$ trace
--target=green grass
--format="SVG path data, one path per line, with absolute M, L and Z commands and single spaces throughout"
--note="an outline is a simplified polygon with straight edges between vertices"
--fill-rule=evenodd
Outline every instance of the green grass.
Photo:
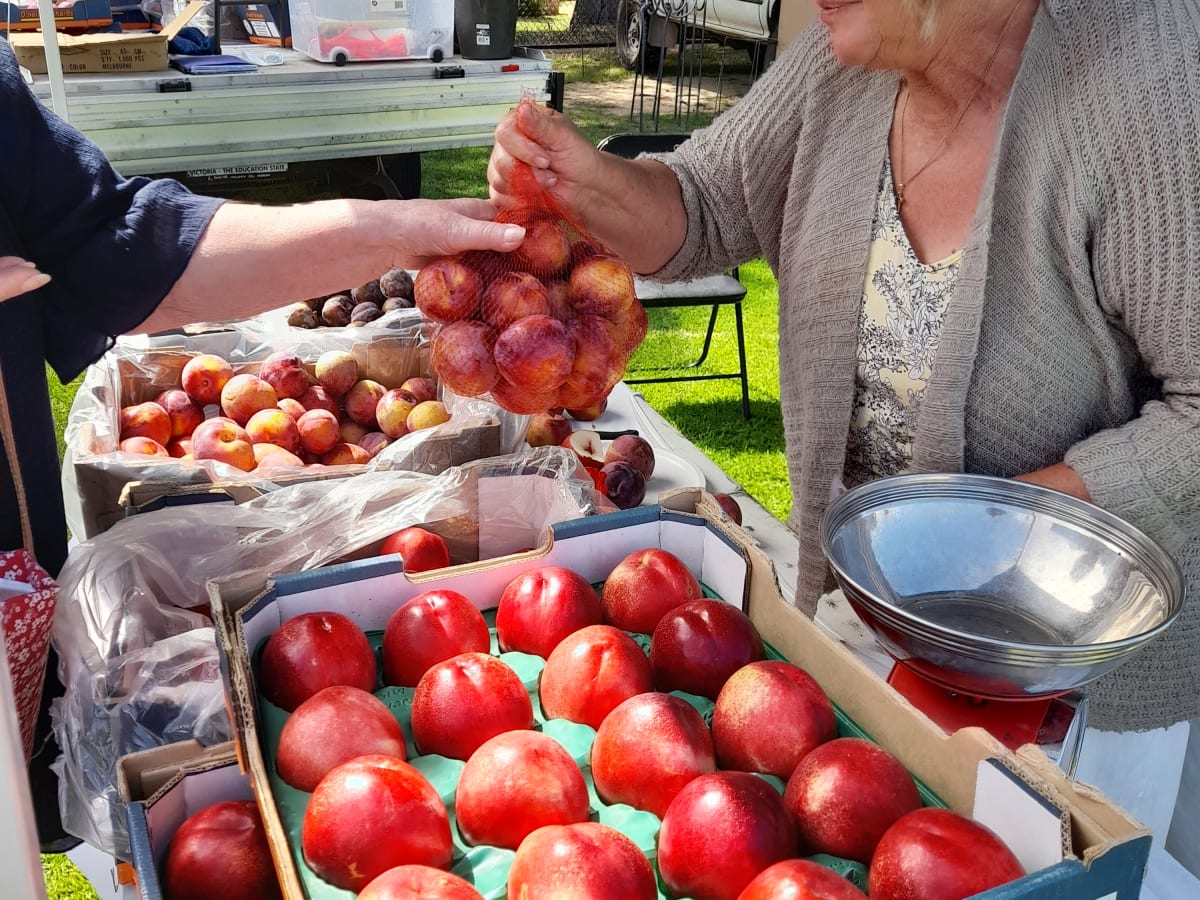
M 97 893 L 81 872 L 65 854 L 46 854 L 41 857 L 44 876 L 49 900 L 99 900 Z

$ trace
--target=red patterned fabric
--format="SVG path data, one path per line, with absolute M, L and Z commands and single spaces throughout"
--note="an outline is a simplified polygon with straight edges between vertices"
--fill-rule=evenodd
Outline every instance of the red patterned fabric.
M 35 727 L 45 675 L 50 635 L 58 588 L 57 584 L 25 549 L 0 553 L 0 578 L 25 584 L 32 588 L 32 592 L 12 595 L 0 602 L 0 620 L 26 760 L 31 756 Z

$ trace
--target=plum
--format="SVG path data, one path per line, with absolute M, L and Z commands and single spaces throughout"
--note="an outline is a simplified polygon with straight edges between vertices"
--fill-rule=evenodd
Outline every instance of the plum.
M 355 305 L 351 298 L 347 295 L 334 295 L 326 300 L 322 307 L 321 318 L 326 325 L 337 327 L 345 326 L 349 324 Z
M 404 309 L 410 309 L 414 307 L 413 301 L 407 298 L 401 297 L 389 297 L 384 302 L 381 307 L 382 312 L 386 313 Z
M 306 303 L 298 303 L 289 309 L 287 321 L 290 326 L 310 329 L 315 328 L 320 324 L 317 313 L 312 310 Z
M 379 279 L 375 279 L 363 285 L 353 288 L 350 293 L 351 298 L 357 305 L 366 302 L 379 306 L 383 303 L 386 297 L 382 290 Z
M 373 303 L 364 301 L 359 303 L 353 308 L 350 319 L 350 324 L 366 324 L 375 320 L 381 317 L 383 313 L 380 307 Z
M 641 471 L 632 464 L 622 460 L 607 463 L 601 468 L 605 495 L 622 510 L 640 505 L 645 498 L 646 480 Z
M 414 294 L 414 282 L 412 276 L 407 270 L 400 268 L 393 268 L 381 276 L 378 283 L 385 300 L 399 299 L 408 301 L 407 307 L 413 306 Z

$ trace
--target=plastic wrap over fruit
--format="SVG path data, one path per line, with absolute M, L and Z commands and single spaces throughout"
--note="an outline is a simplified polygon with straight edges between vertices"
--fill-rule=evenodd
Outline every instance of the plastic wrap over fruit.
M 210 744 L 230 736 L 205 584 L 214 577 L 253 570 L 273 574 L 298 571 L 379 553 L 385 537 L 416 523 L 438 531 L 447 540 L 452 564 L 542 545 L 552 524 L 607 509 L 573 453 L 563 448 L 542 447 L 471 462 L 436 475 L 381 470 L 361 477 L 296 483 L 235 506 L 207 503 L 175 507 L 132 516 L 73 548 L 59 578 L 59 600 L 52 632 L 65 694 L 53 706 L 54 731 L 63 751 L 58 763 L 63 787 L 60 802 L 65 830 L 116 856 L 128 859 L 128 837 L 116 783 L 116 762 L 126 753 L 193 737 Z
M 524 202 L 497 215 L 498 220 L 522 225 L 527 231 L 522 245 L 512 253 L 472 252 L 428 263 L 415 277 L 415 305 L 434 326 L 431 365 L 441 381 L 460 394 L 477 397 L 489 394 L 501 408 L 526 415 L 554 408 L 583 409 L 599 403 L 622 378 L 629 357 L 646 335 L 647 317 L 635 295 L 633 275 L 629 266 L 563 215 L 552 194 L 540 188 L 530 167 L 518 162 L 511 177 L 512 193 Z
M 522 445 L 529 418 L 499 408 L 490 398 L 464 397 L 433 380 L 425 322 L 415 312 L 406 323 L 367 335 L 359 328 L 284 332 L 252 319 L 200 333 L 124 337 L 88 370 L 72 404 L 65 432 L 66 453 L 61 475 L 69 528 L 77 537 L 92 537 L 124 515 L 121 491 L 130 482 L 163 487 L 231 483 L 262 492 L 293 481 L 382 469 L 403 469 L 433 474 L 470 460 L 512 452 Z

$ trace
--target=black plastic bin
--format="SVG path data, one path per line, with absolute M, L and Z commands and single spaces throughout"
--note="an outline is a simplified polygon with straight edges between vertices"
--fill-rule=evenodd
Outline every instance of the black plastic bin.
M 512 55 L 518 14 L 517 0 L 455 0 L 455 24 L 460 53 L 465 58 L 486 60 L 507 58 Z

